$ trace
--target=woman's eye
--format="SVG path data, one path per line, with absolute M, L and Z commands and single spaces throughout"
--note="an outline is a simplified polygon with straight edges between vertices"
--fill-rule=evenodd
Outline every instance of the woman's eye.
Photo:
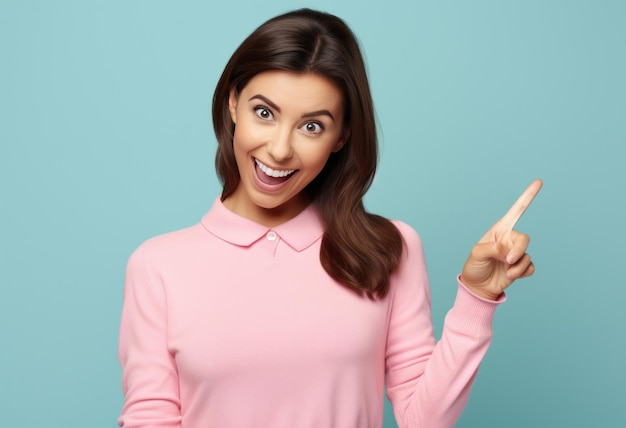
M 302 127 L 303 130 L 308 133 L 317 134 L 322 132 L 324 128 L 323 127 L 320 123 L 316 122 L 306 122 Z
M 258 117 L 264 120 L 269 120 L 273 119 L 273 114 L 268 108 L 261 106 L 255 108 L 255 112 Z

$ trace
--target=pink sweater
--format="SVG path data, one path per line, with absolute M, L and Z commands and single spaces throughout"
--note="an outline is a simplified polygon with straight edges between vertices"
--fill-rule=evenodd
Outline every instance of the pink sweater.
M 318 262 L 323 227 L 312 205 L 289 222 L 270 229 L 228 211 L 218 199 L 198 225 L 148 240 L 135 251 L 128 262 L 119 346 L 125 400 L 119 423 L 122 427 L 243 428 L 381 428 L 385 385 L 399 427 L 452 427 L 464 409 L 474 377 L 491 340 L 493 315 L 498 302 L 483 301 L 460 285 L 454 306 L 447 315 L 441 340 L 437 344 L 433 336 L 430 293 L 421 242 L 414 230 L 399 221 L 395 223 L 406 241 L 406 252 L 398 270 L 393 274 L 390 294 L 378 302 L 359 297 L 331 279 Z

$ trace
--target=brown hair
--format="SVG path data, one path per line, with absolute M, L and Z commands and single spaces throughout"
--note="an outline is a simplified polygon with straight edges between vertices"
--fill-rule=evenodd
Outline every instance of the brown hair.
M 213 122 L 218 144 L 215 163 L 218 175 L 223 184 L 222 201 L 231 195 L 239 183 L 240 178 L 233 150 L 234 126 L 228 108 L 229 91 L 234 88 L 237 95 L 255 75 L 268 70 L 284 70 L 299 73 L 316 73 L 333 81 L 342 92 L 344 100 L 344 131 L 349 137 L 342 149 L 331 154 L 323 170 L 304 190 L 316 205 L 325 226 L 320 253 L 320 262 L 330 276 L 350 289 L 371 299 L 382 298 L 388 293 L 390 275 L 398 266 L 402 251 L 402 238 L 395 226 L 385 218 L 365 212 L 362 199 L 374 179 L 378 155 L 376 127 L 372 100 L 364 63 L 356 38 L 344 21 L 334 15 L 302 8 L 268 20 L 243 41 L 227 63 L 215 90 L 213 101 Z

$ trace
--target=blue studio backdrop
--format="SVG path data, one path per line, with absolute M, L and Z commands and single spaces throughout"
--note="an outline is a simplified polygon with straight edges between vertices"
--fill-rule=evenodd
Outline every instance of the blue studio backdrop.
M 623 265 L 626 254 L 624 247 L 626 112 L 626 2 L 617 0 L 403 1 L 240 1 L 233 2 L 140 0 L 134 1 L 0 0 L 0 410 L 2 427 L 113 427 L 122 405 L 117 340 L 125 263 L 133 249 L 149 237 L 197 223 L 221 190 L 213 168 L 215 144 L 210 115 L 212 91 L 228 58 L 243 38 L 265 19 L 302 5 L 326 10 L 344 18 L 359 37 L 366 56 L 380 130 L 381 156 L 379 171 L 365 202 L 369 210 L 410 223 L 423 237 L 432 287 L 434 324 L 438 333 L 456 292 L 455 279 L 471 247 L 534 178 L 543 178 L 545 186 L 518 226 L 532 237 L 530 252 L 538 266 L 536 275 L 514 284 L 495 318 L 495 336 L 458 427 L 626 427 L 626 319 Z M 385 428 L 396 427 L 390 407 L 385 403 Z

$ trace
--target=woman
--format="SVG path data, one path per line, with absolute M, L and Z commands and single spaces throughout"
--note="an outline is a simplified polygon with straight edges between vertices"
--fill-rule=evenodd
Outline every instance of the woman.
M 428 282 L 420 238 L 409 226 L 367 213 L 361 201 L 373 178 L 378 157 L 373 107 L 363 60 L 356 39 L 344 22 L 331 15 L 306 9 L 279 16 L 263 24 L 242 43 L 230 59 L 218 83 L 213 100 L 213 118 L 218 144 L 216 166 L 224 191 L 198 225 L 148 240 L 133 253 L 128 264 L 120 338 L 120 353 L 125 401 L 119 423 L 125 427 L 381 427 L 384 386 L 400 427 L 452 427 L 462 411 L 481 360 L 491 340 L 491 325 L 496 305 L 504 299 L 503 290 L 518 278 L 531 275 L 535 268 L 525 250 L 530 239 L 512 228 L 538 191 L 542 182 L 534 182 L 509 211 L 473 248 L 460 276 L 458 296 L 446 319 L 442 338 L 437 344 L 433 336 Z

